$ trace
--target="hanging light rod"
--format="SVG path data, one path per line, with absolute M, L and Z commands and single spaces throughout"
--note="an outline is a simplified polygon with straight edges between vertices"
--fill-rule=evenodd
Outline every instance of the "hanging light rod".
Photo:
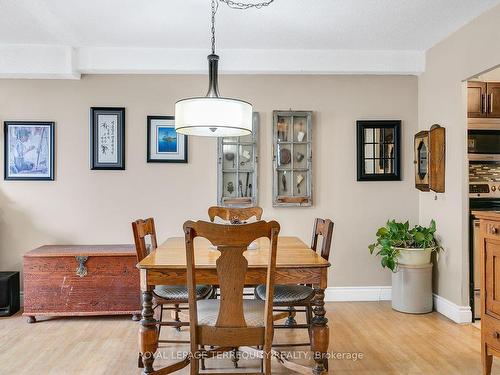
M 209 67 L 209 87 L 206 96 L 181 99 L 175 103 L 175 126 L 178 133 L 190 135 L 225 137 L 230 136 L 241 136 L 251 134 L 252 130 L 252 104 L 239 99 L 228 98 L 220 96 L 218 86 L 218 65 L 219 57 L 216 53 L 215 18 L 219 5 L 219 1 L 226 4 L 231 8 L 243 10 L 251 8 L 261 8 L 270 5 L 274 0 L 258 3 L 239 3 L 228 0 L 211 0 L 211 54 L 207 56 Z

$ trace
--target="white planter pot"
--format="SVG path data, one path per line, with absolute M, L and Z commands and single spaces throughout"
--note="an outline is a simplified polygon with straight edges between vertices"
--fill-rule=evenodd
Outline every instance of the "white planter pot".
M 402 265 L 414 265 L 416 266 L 428 264 L 430 263 L 431 255 L 433 248 L 397 248 L 399 251 L 398 263 Z

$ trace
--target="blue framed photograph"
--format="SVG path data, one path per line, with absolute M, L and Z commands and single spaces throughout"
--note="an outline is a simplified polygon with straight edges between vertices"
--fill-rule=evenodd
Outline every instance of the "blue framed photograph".
M 4 180 L 46 180 L 50 181 L 54 180 L 54 122 L 16 121 L 6 121 L 4 124 Z
M 175 120 L 173 116 L 147 116 L 147 162 L 178 163 L 188 163 L 188 143 L 187 136 L 177 133 L 175 129 Z

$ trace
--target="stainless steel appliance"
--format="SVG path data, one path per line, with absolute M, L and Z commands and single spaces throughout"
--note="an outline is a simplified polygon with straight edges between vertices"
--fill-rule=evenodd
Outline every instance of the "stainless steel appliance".
M 469 183 L 469 196 L 472 200 L 472 198 L 496 198 L 500 199 L 500 182 L 492 181 L 484 181 L 482 182 L 475 182 Z
M 468 133 L 468 156 L 470 161 L 500 161 L 500 124 L 488 129 L 473 129 L 469 128 Z

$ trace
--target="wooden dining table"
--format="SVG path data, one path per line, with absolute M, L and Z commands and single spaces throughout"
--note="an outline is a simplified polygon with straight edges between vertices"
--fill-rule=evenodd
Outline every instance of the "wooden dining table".
M 324 299 L 327 282 L 329 262 L 323 258 L 297 237 L 280 236 L 278 241 L 275 284 L 311 284 L 316 292 L 312 301 L 314 315 L 310 326 L 311 350 L 314 363 L 311 369 L 294 363 L 291 368 L 302 373 L 310 373 L 317 375 L 325 373 L 328 361 L 329 331 Z M 139 263 L 141 289 L 143 298 L 139 337 L 139 348 L 144 366 L 142 374 L 161 374 L 168 373 L 161 370 L 154 370 L 154 354 L 158 348 L 157 322 L 154 317 L 153 304 L 153 292 L 155 285 L 186 285 L 186 258 L 185 241 L 183 237 L 173 237 L 168 239 Z M 216 261 L 220 253 L 205 238 L 196 238 L 194 243 L 196 270 L 196 283 L 201 284 L 218 285 L 216 266 Z M 245 283 L 249 285 L 265 284 L 266 280 L 269 246 L 269 239 L 262 238 L 257 240 L 257 248 L 246 250 L 245 255 L 248 265 Z

